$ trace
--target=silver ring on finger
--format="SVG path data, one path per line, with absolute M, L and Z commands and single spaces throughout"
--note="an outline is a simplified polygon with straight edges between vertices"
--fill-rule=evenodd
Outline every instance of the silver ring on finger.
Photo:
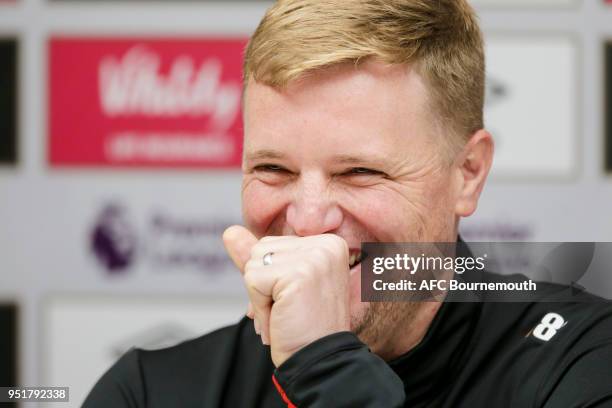
M 265 254 L 262 259 L 264 267 L 265 266 L 270 265 L 272 262 L 272 255 L 274 254 L 273 252 L 269 252 Z

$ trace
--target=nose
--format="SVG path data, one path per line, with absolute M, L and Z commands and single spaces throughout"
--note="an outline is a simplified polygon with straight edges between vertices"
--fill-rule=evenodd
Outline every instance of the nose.
M 301 174 L 299 182 L 296 183 L 293 198 L 287 209 L 286 220 L 288 224 L 293 230 L 296 235 L 301 236 L 317 235 L 331 232 L 339 228 L 343 219 L 342 211 L 333 196 L 329 186 L 329 182 L 323 175 L 315 174 Z

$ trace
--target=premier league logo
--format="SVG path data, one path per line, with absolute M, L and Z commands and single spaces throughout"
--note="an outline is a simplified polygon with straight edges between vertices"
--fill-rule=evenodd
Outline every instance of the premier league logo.
M 126 206 L 120 205 L 117 201 L 111 200 L 104 203 L 94 219 L 89 234 L 88 249 L 97 263 L 102 266 L 103 271 L 111 275 L 121 275 L 131 273 L 136 270 L 136 266 L 150 272 L 167 274 L 187 271 L 218 275 L 233 269 L 231 261 L 224 250 L 221 238 L 223 232 L 229 225 L 236 224 L 235 220 L 220 220 L 216 218 L 199 218 L 179 216 L 165 211 L 156 210 L 146 217 L 137 217 L 142 211 L 131 213 Z
M 127 218 L 125 210 L 120 206 L 116 204 L 109 204 L 103 209 L 96 222 L 92 232 L 91 243 L 91 248 L 97 259 L 110 273 L 119 273 L 125 271 L 134 261 L 137 250 L 137 240 L 134 231 Z

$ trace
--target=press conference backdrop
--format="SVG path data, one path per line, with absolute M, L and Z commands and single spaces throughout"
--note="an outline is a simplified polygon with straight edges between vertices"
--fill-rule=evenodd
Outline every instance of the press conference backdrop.
M 3 367 L 2 378 L 23 386 L 70 386 L 71 406 L 78 406 L 97 377 L 129 346 L 160 347 L 196 336 L 241 318 L 246 302 L 240 278 L 225 255 L 219 235 L 227 225 L 240 222 L 240 156 L 242 129 L 240 114 L 240 69 L 242 48 L 270 2 L 258 1 L 209 2 L 205 1 L 7 0 L 0 2 L 0 300 L 3 306 L 2 340 L 9 343 L 16 363 Z M 601 0 L 474 0 L 486 37 L 488 71 L 486 123 L 497 141 L 493 173 L 476 214 L 463 222 L 461 229 L 467 240 L 572 241 L 612 241 L 612 124 L 608 118 L 612 116 L 612 3 Z

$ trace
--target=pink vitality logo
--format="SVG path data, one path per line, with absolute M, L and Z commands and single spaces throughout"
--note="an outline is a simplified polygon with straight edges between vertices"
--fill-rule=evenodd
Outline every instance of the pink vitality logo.
M 196 167 L 235 167 L 240 165 L 242 130 L 240 106 L 242 53 L 247 39 L 95 39 L 55 38 L 50 41 L 49 160 L 54 166 Z

